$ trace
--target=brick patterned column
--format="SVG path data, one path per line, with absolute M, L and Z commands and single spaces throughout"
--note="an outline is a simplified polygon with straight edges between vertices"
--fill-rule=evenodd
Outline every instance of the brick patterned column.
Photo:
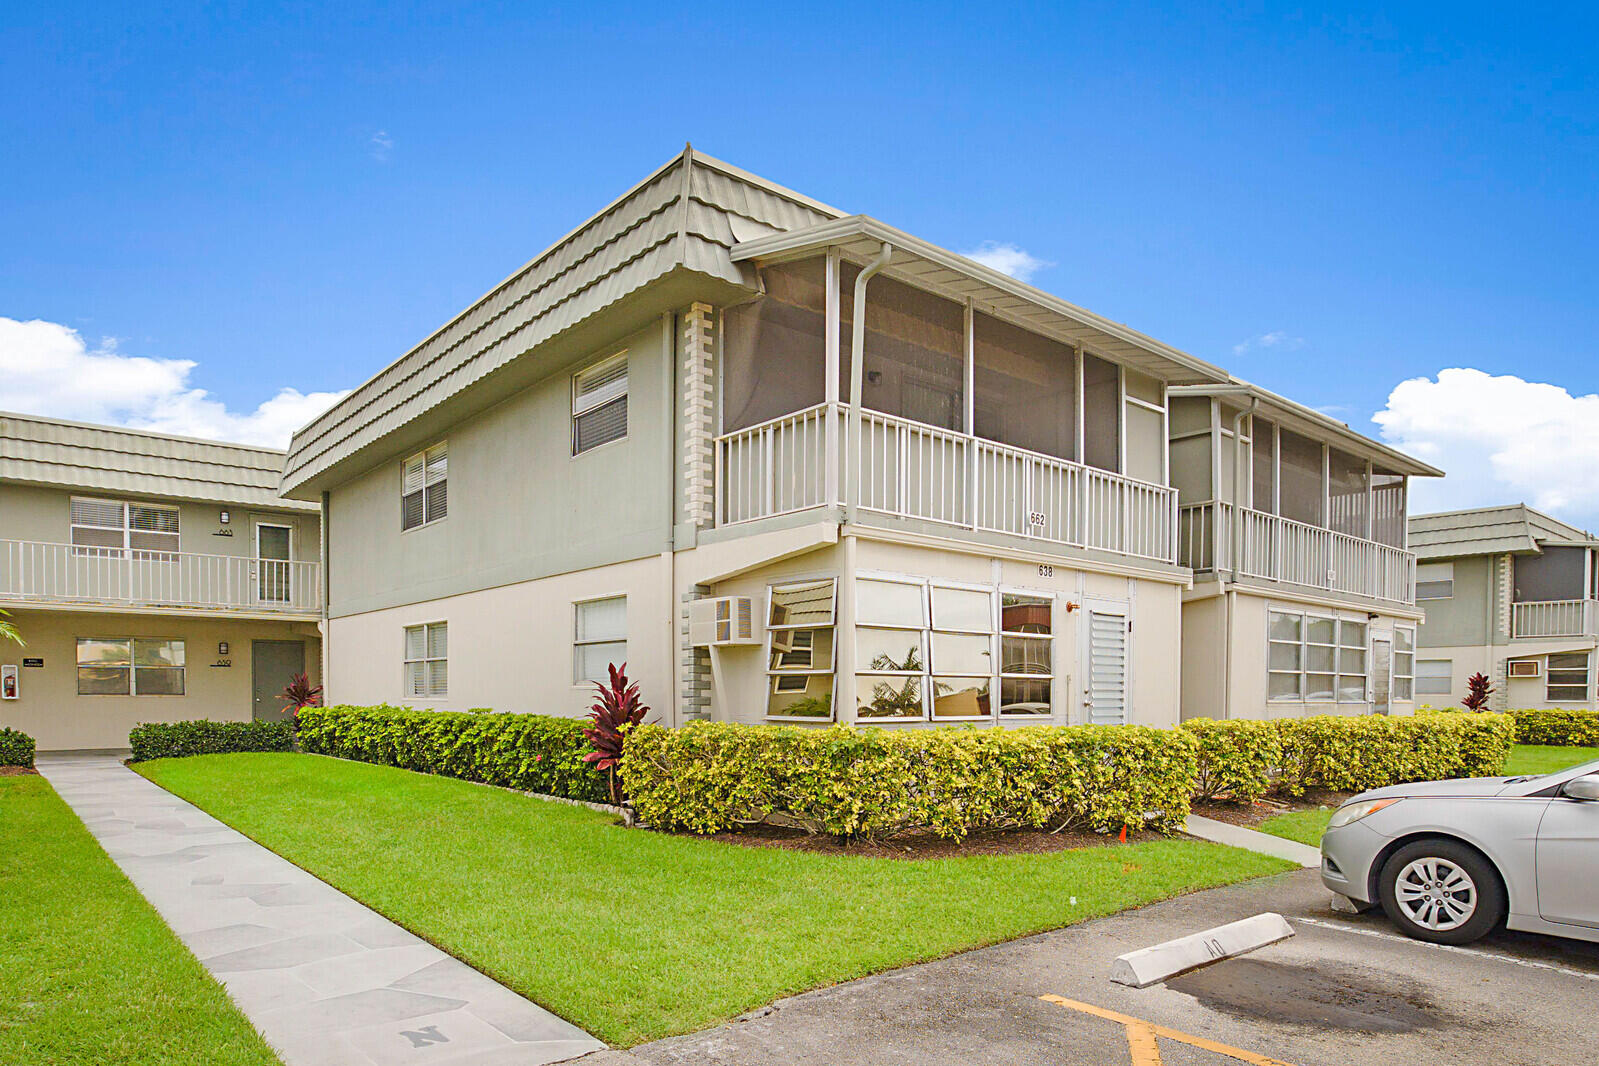
M 710 649 L 706 647 L 695 647 L 690 644 L 689 631 L 689 603 L 710 595 L 711 587 L 697 584 L 690 592 L 683 594 L 679 626 L 682 673 L 680 700 L 683 722 L 710 718 L 711 705 L 712 675 Z
M 714 510 L 712 391 L 713 329 L 713 309 L 705 303 L 694 303 L 681 318 L 682 379 L 684 383 L 682 420 L 683 432 L 683 522 L 700 528 L 712 524 Z

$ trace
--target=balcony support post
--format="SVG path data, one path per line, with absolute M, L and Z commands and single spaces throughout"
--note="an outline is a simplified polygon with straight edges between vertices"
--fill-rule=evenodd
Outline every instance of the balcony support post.
M 975 427 L 975 311 L 973 301 L 969 296 L 964 306 L 965 346 L 964 350 L 963 399 L 962 428 L 965 434 L 966 472 L 966 487 L 964 499 L 968 527 L 975 530 L 978 526 L 977 482 L 978 474 L 978 451 Z
M 839 384 L 841 365 L 840 253 L 837 248 L 829 248 L 825 261 L 825 328 L 824 399 L 827 406 L 823 413 L 824 435 L 824 471 L 823 478 L 824 500 L 830 506 L 840 500 L 839 489 L 840 449 L 837 407 L 840 399 Z

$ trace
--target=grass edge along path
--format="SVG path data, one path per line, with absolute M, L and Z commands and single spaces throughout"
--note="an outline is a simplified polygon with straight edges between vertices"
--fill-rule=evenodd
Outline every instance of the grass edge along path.
M 0 777 L 0 821 L 5 843 L 0 862 L 0 1062 L 50 1066 L 95 1063 L 140 1066 L 180 1062 L 224 1066 L 278 1066 L 279 1059 L 213 979 L 116 865 L 43 776 Z
M 305 754 L 208 755 L 138 765 L 147 777 L 493 978 L 614 1045 L 625 1046 L 713 1025 L 783 996 L 1059 927 L 1187 892 L 1291 869 L 1290 864 L 1250 852 L 1176 839 L 1054 853 L 909 860 L 832 856 L 794 850 L 748 847 L 615 826 L 612 816 L 452 779 Z

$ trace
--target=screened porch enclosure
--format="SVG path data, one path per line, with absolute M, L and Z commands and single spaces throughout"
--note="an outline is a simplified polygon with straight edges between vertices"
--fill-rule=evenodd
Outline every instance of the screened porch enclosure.
M 1182 397 L 1173 401 L 1172 444 L 1173 481 L 1180 493 L 1179 560 L 1197 571 L 1221 571 L 1409 604 L 1415 603 L 1415 556 L 1406 548 L 1406 476 L 1273 421 L 1207 397 Z
M 1156 379 L 960 302 L 948 300 L 880 273 L 867 288 L 858 484 L 860 510 L 1171 561 L 1176 549 L 1175 494 L 1167 487 L 1165 385 Z M 732 524 L 842 502 L 849 477 L 846 443 L 855 265 L 820 256 L 762 269 L 764 296 L 722 312 L 720 430 L 715 449 L 718 524 Z

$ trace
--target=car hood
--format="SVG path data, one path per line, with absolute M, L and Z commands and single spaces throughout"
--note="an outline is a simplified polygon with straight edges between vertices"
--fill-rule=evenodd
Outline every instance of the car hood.
M 1491 797 L 1499 795 L 1513 778 L 1507 777 L 1477 778 L 1416 782 L 1384 787 L 1359 794 L 1348 802 L 1388 798 L 1437 797 Z

